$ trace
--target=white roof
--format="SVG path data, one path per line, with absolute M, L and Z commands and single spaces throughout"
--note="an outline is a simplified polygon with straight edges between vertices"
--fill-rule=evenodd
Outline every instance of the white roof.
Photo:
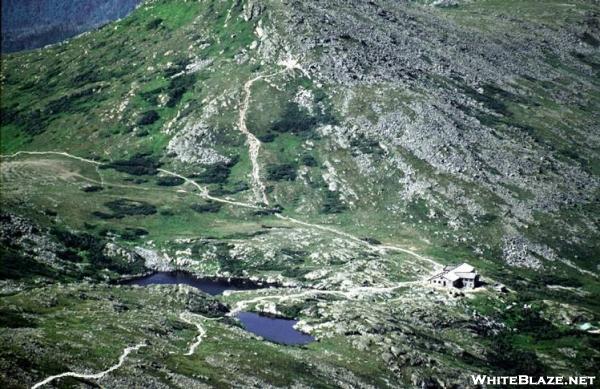
M 466 279 L 474 279 L 477 275 L 477 273 L 473 272 L 466 273 L 460 272 L 454 272 L 458 277 Z
M 453 268 L 446 266 L 442 272 L 437 274 L 430 278 L 430 280 L 438 278 L 443 278 L 453 282 L 461 278 L 468 279 L 473 279 L 478 275 L 474 267 L 466 263 L 464 263 Z
M 471 273 L 475 271 L 474 267 L 466 263 L 464 263 L 451 270 L 452 272 L 457 273 Z
M 444 278 L 445 278 L 451 281 L 455 281 L 459 279 L 459 276 L 458 276 L 452 272 L 447 272 L 449 273 L 444 274 Z

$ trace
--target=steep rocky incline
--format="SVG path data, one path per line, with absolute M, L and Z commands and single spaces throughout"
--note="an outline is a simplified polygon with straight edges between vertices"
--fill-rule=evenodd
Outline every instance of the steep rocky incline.
M 525 228 L 542 224 L 540 214 L 555 215 L 554 221 L 569 231 L 563 240 L 574 242 L 578 233 L 597 237 L 598 231 L 593 221 L 597 216 L 580 208 L 597 209 L 599 132 L 598 55 L 598 10 L 592 7 L 572 12 L 566 18 L 547 19 L 528 10 L 519 16 L 510 12 L 509 6 L 480 7 L 474 2 L 456 2 L 453 7 L 415 6 L 413 2 L 290 2 L 284 11 L 289 49 L 299 54 L 310 74 L 328 86 L 337 100 L 341 119 L 338 128 L 328 132 L 336 149 L 345 149 L 362 136 L 383 147 L 389 168 L 401 171 L 400 185 L 391 188 L 395 204 L 385 204 L 396 214 L 398 204 L 424 198 L 431 214 L 448 218 L 450 226 L 468 238 L 471 234 L 462 227 L 479 223 L 493 215 L 502 219 L 504 240 L 509 240 Z M 352 151 L 357 169 L 365 171 L 365 180 L 390 174 L 374 161 L 372 152 Z M 571 226 L 560 215 L 572 211 L 590 222 Z M 477 11 L 477 20 L 460 9 Z M 349 189 L 361 193 L 360 181 Z

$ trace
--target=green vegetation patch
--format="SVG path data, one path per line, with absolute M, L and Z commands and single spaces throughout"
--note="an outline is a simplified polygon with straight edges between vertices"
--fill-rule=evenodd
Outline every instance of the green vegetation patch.
M 162 177 L 158 177 L 156 181 L 157 185 L 162 186 L 177 186 L 181 185 L 185 183 L 185 181 L 183 178 L 174 176 L 160 176 Z
M 150 110 L 141 114 L 137 122 L 138 125 L 143 126 L 150 125 L 154 123 L 160 119 L 160 117 L 159 113 L 155 110 Z
M 201 213 L 215 213 L 219 212 L 222 206 L 219 203 L 215 202 L 205 202 L 207 203 L 198 204 L 194 204 L 190 205 L 190 208 L 196 212 Z
M 151 215 L 156 213 L 157 211 L 155 206 L 149 203 L 139 200 L 123 199 L 112 200 L 103 204 L 112 211 L 114 216 L 115 217 L 120 218 L 119 217 L 135 215 Z
M 230 162 L 226 163 L 218 163 L 211 165 L 207 166 L 203 172 L 196 175 L 197 181 L 201 183 L 222 184 L 226 182 L 231 172 L 232 167 L 239 161 L 239 157 L 233 157 Z
M 115 170 L 133 175 L 156 175 L 158 172 L 158 168 L 161 164 L 152 156 L 142 154 L 138 154 L 127 160 L 119 160 L 102 165 L 101 168 L 111 168 Z
M 175 107 L 181 100 L 184 94 L 191 89 L 194 85 L 196 81 L 196 76 L 193 74 L 185 74 L 171 79 L 168 86 L 166 91 L 168 98 L 166 105 L 168 107 Z
M 210 190 L 209 193 L 212 196 L 220 196 L 231 195 L 248 190 L 250 188 L 247 182 L 241 181 L 236 181 L 227 186 L 222 185 L 224 184 L 219 184 L 218 187 Z
M 297 134 L 307 134 L 314 129 L 318 122 L 317 118 L 310 115 L 308 113 L 305 109 L 300 107 L 296 102 L 288 102 L 279 120 L 272 125 L 272 130 L 276 132 L 285 133 L 291 132 Z
M 267 179 L 275 181 L 283 181 L 281 180 L 290 181 L 294 181 L 297 176 L 297 168 L 294 164 L 285 163 L 284 164 L 268 165 L 267 168 Z
M 320 212 L 326 214 L 333 214 L 340 213 L 347 210 L 347 206 L 343 203 L 339 196 L 338 192 L 334 192 L 329 190 L 326 190 L 322 205 Z

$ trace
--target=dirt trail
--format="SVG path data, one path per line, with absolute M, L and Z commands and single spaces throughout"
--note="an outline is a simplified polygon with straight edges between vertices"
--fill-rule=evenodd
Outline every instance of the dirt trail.
M 72 372 L 67 372 L 48 377 L 32 386 L 32 389 L 36 389 L 49 383 L 54 380 L 66 377 L 70 377 L 86 379 L 99 379 L 121 367 L 130 353 L 146 346 L 145 342 L 125 348 L 119 359 L 118 363 L 103 371 L 98 373 L 88 374 L 84 374 Z M 208 318 L 198 314 L 194 314 L 190 312 L 183 312 L 179 315 L 180 319 L 189 324 L 196 326 L 198 331 L 198 335 L 195 342 L 191 344 L 188 350 L 184 355 L 189 356 L 193 355 L 198 346 L 201 344 L 203 338 L 206 337 L 206 330 L 197 322 L 192 320 L 193 317 L 198 317 L 204 320 L 219 320 L 222 318 Z
M 246 123 L 246 119 L 251 97 L 251 87 L 257 81 L 263 79 L 267 79 L 286 72 L 290 72 L 294 70 L 299 70 L 309 77 L 307 72 L 301 67 L 297 61 L 290 57 L 277 64 L 283 68 L 273 73 L 267 74 L 262 74 L 250 79 L 245 83 L 243 88 L 244 92 L 244 96 L 240 106 L 238 124 L 239 129 L 246 137 L 249 150 L 249 156 L 252 167 L 251 178 L 252 176 L 252 186 L 255 199 L 258 203 L 269 204 L 265 186 L 261 179 L 260 166 L 258 160 L 261 144 L 257 137 L 248 130 Z
M 333 233 L 354 241 L 381 253 L 385 253 L 386 250 L 393 251 L 397 251 L 409 254 L 420 260 L 427 262 L 433 265 L 435 269 L 443 268 L 443 265 L 429 258 L 424 257 L 411 250 L 391 245 L 378 245 L 372 244 L 351 234 L 341 231 L 331 227 L 305 222 L 297 219 L 279 214 L 274 214 L 277 218 L 308 227 L 317 229 Z
M 184 312 L 180 314 L 180 319 L 189 324 L 195 325 L 199 333 L 197 337 L 195 342 L 191 344 L 188 351 L 184 355 L 188 356 L 193 355 L 195 350 L 200 344 L 202 340 L 206 335 L 206 331 L 200 324 L 196 322 L 191 320 L 192 314 L 189 312 Z
M 217 202 L 248 208 L 257 209 L 264 209 L 257 205 L 241 202 L 229 200 L 212 196 L 208 192 L 207 188 L 203 187 L 196 182 L 186 177 L 174 172 L 168 170 L 162 169 L 157 169 L 162 173 L 183 179 L 187 183 L 197 188 L 200 192 L 198 195 L 203 198 Z
M 303 297 L 311 297 L 317 295 L 336 295 L 348 299 L 354 299 L 364 296 L 377 294 L 390 293 L 397 289 L 407 286 L 421 284 L 423 281 L 407 281 L 403 282 L 399 282 L 392 286 L 388 287 L 357 287 L 346 290 L 332 290 L 310 289 L 296 293 L 284 295 L 271 295 L 261 296 L 245 300 L 237 301 L 232 310 L 226 315 L 230 316 L 234 316 L 241 311 L 247 308 L 250 304 L 254 304 L 263 301 L 274 299 L 280 302 Z M 245 293 L 248 291 L 232 291 L 229 295 L 236 293 Z
M 260 166 L 258 159 L 261 143 L 254 134 L 249 131 L 246 124 L 247 111 L 249 107 L 251 95 L 251 87 L 256 81 L 274 76 L 283 72 L 282 70 L 268 75 L 259 75 L 247 81 L 244 85 L 244 97 L 240 106 L 238 124 L 238 128 L 246 137 L 249 150 L 249 157 L 251 162 L 252 168 L 251 176 L 252 180 L 252 185 L 255 201 L 268 205 L 269 203 L 266 193 L 266 189 L 264 184 L 261 179 Z
M 140 343 L 134 346 L 126 347 L 120 357 L 118 363 L 103 371 L 98 373 L 92 374 L 84 374 L 72 372 L 68 372 L 48 377 L 44 380 L 39 382 L 32 386 L 32 389 L 35 389 L 47 384 L 54 380 L 65 377 L 70 377 L 86 379 L 99 379 L 110 373 L 115 370 L 121 367 L 125 361 L 127 357 L 131 352 L 139 350 L 141 347 L 145 347 L 147 345 L 144 343 Z

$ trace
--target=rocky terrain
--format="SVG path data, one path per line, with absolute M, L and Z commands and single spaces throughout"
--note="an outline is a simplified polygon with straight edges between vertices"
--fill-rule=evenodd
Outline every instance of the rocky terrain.
M 599 361 L 599 241 L 600 6 L 596 2 L 474 1 L 362 1 L 147 0 L 127 17 L 62 44 L 1 57 L 2 187 L 0 242 L 0 382 L 3 387 L 59 386 L 156 387 L 471 387 L 470 374 L 595 375 Z M 152 272 L 181 270 L 198 276 L 240 280 L 268 286 L 210 296 L 187 285 L 126 286 L 119 281 Z M 244 330 L 235 313 L 249 311 L 300 320 L 296 326 L 317 340 L 301 347 L 271 343 Z M 426 280 L 445 265 L 469 262 L 483 275 L 484 285 L 473 291 L 432 287 Z

